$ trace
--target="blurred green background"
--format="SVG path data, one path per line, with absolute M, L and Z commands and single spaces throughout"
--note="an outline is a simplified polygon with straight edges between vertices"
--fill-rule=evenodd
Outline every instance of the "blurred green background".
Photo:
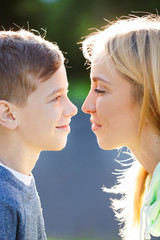
M 42 35 L 46 34 L 46 39 L 52 42 L 56 42 L 59 46 L 68 61 L 67 65 L 67 69 L 69 84 L 69 96 L 77 105 L 81 105 L 89 89 L 90 84 L 89 77 L 89 70 L 86 70 L 85 61 L 80 49 L 81 45 L 77 42 L 81 42 L 83 37 L 94 31 L 95 27 L 99 29 L 107 24 L 106 19 L 110 21 L 117 20 L 115 19 L 129 14 L 138 15 L 143 15 L 143 12 L 157 13 L 160 9 L 160 0 L 119 0 L 4 0 L 0 2 L 0 22 L 1 30 L 5 29 L 7 30 L 12 29 L 17 30 L 20 28 L 30 29 L 35 29 Z M 74 240 L 98 240 L 100 239 L 82 238 L 74 237 Z M 68 240 L 68 238 L 63 239 L 59 238 L 54 239 L 50 238 L 47 240 Z M 109 240 L 115 240 L 119 239 L 117 235 L 117 239 L 111 237 Z

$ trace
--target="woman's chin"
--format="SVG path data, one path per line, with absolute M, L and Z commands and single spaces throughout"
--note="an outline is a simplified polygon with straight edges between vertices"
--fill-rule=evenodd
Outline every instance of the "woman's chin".
M 108 150 L 106 144 L 104 144 L 104 142 L 97 138 L 97 142 L 100 148 L 104 150 Z
M 110 142 L 107 142 L 97 138 L 97 142 L 100 148 L 104 150 L 111 150 L 116 149 L 116 146 L 111 144 Z

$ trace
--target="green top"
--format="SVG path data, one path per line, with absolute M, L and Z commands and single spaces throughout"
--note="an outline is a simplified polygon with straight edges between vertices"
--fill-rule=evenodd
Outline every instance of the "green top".
M 147 178 L 146 191 L 147 191 L 144 203 L 144 205 L 141 211 L 141 215 L 140 234 L 140 240 L 142 240 L 147 239 L 145 240 L 151 239 L 151 235 L 155 237 L 160 237 L 160 163 L 158 163 L 154 172 L 152 178 L 149 176 L 148 180 Z

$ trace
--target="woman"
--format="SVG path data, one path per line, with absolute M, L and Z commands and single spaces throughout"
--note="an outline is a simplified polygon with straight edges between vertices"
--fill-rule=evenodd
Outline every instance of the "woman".
M 113 201 L 113 207 L 119 222 L 124 223 L 120 233 L 123 239 L 131 240 L 132 239 L 150 239 L 150 234 L 157 237 L 160 236 L 160 141 L 160 16 L 149 15 L 147 16 L 121 19 L 116 22 L 110 23 L 103 31 L 99 31 L 93 35 L 87 37 L 83 44 L 83 51 L 85 58 L 91 62 L 91 89 L 83 105 L 82 110 L 91 115 L 92 130 L 96 134 L 98 143 L 101 148 L 107 150 L 118 148 L 125 146 L 130 149 L 133 160 L 132 166 L 128 169 L 124 171 L 118 179 L 118 184 L 112 188 L 112 192 L 122 194 L 122 199 Z

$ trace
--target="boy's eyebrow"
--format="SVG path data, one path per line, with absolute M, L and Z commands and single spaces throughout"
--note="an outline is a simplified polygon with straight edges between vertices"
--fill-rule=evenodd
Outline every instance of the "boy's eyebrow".
M 65 91 L 65 88 L 57 88 L 59 89 L 55 89 L 46 97 L 49 97 L 56 94 L 56 93 Z M 67 89 L 68 89 L 68 88 L 67 87 Z
M 93 82 L 95 82 L 102 81 L 100 82 L 111 84 L 109 81 L 102 79 L 104 78 L 98 77 L 93 77 L 91 78 Z

